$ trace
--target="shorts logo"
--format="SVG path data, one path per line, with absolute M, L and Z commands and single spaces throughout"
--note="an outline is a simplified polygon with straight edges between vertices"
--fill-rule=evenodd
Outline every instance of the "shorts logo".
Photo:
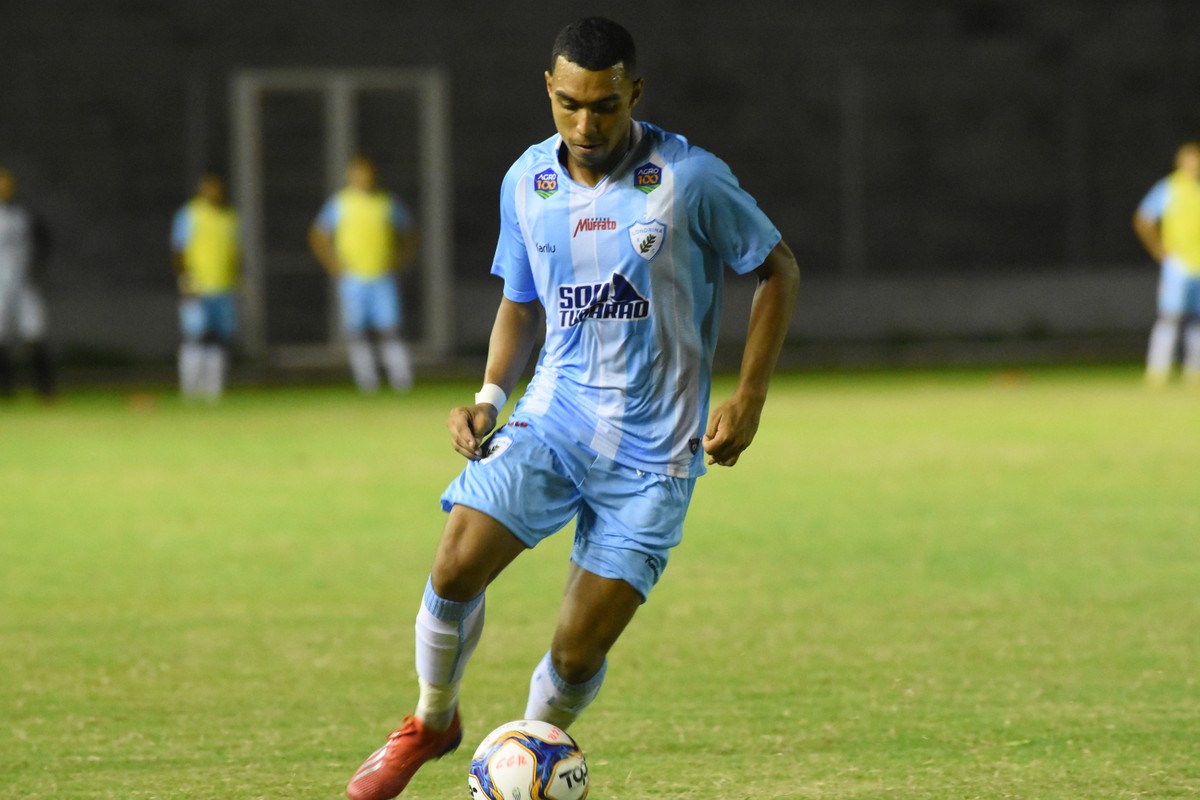
M 649 302 L 633 285 L 628 279 L 618 273 L 614 273 L 611 282 L 590 283 L 559 286 L 558 324 L 564 328 L 572 327 L 586 319 L 626 322 L 648 319 L 649 313 Z
M 479 463 L 485 464 L 501 455 L 512 443 L 511 437 L 505 436 L 495 437 L 485 444 L 484 456 Z
M 635 187 L 641 191 L 648 194 L 661 186 L 662 169 L 650 161 L 647 163 L 637 168 L 634 173 L 634 177 Z
M 534 176 L 534 186 L 536 194 L 543 198 L 548 198 L 558 191 L 558 177 L 556 172 L 552 169 L 547 169 L 542 172 Z
M 647 555 L 644 560 L 644 562 L 651 571 L 653 575 L 654 582 L 658 581 L 660 577 L 660 567 L 657 560 L 652 556 Z
M 667 231 L 667 225 L 656 220 L 638 222 L 629 228 L 629 234 L 632 245 L 636 253 L 646 261 L 650 261 L 657 255 L 661 248 Z
M 616 220 L 605 217 L 592 217 L 579 219 L 572 235 L 573 239 L 581 232 L 606 231 L 613 231 L 617 230 L 617 224 Z

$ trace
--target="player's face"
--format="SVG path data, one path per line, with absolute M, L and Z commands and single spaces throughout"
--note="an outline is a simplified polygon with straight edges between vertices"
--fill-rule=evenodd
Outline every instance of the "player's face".
M 1196 180 L 1200 180 L 1200 148 L 1188 146 L 1181 149 L 1177 155 L 1176 162 L 1178 169 Z
M 630 139 L 632 110 L 640 98 L 644 82 L 632 79 L 621 64 L 599 71 L 588 70 L 560 56 L 552 73 L 546 71 L 545 78 L 556 128 L 564 141 L 568 156 L 568 168 L 577 180 L 594 185 L 617 164 L 624 155 Z
M 8 202 L 15 195 L 16 187 L 16 182 L 12 173 L 5 169 L 0 169 L 0 202 Z
M 223 182 L 219 178 L 212 176 L 207 176 L 200 181 L 198 192 L 201 198 L 214 205 L 222 205 L 225 199 L 225 195 Z
M 361 191 L 367 192 L 374 191 L 376 180 L 375 170 L 373 166 L 364 162 L 354 162 L 348 167 L 347 174 L 347 181 L 350 186 Z

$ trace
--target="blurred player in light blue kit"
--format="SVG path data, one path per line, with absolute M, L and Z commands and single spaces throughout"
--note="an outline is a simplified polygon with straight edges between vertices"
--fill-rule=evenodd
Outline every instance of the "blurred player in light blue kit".
M 19 346 L 27 351 L 35 390 L 41 399 L 48 400 L 54 397 L 56 386 L 53 364 L 46 340 L 47 325 L 45 303 L 34 281 L 34 271 L 46 261 L 49 239 L 46 228 L 37 216 L 16 201 L 17 181 L 11 170 L 0 166 L 0 398 L 12 395 L 16 388 L 16 360 L 13 353 Z
M 240 265 L 239 216 L 226 202 L 224 183 L 220 177 L 212 173 L 203 175 L 199 181 L 196 195 L 177 212 L 173 220 L 170 239 L 174 266 L 181 294 L 180 319 L 183 339 L 178 359 L 181 393 L 187 398 L 218 399 L 223 392 L 228 368 L 229 352 L 237 325 L 235 297 Z
M 400 335 L 402 310 L 396 273 L 407 267 L 415 255 L 419 238 L 411 214 L 397 196 L 378 187 L 375 163 L 360 154 L 347 167 L 347 186 L 331 197 L 321 209 L 310 231 L 309 240 L 313 254 L 338 283 L 338 290 L 351 370 L 357 386 L 364 393 L 378 390 L 380 362 L 392 388 L 403 392 L 411 387 L 413 378 L 410 354 Z M 372 340 L 378 345 L 378 361 Z
M 707 463 L 733 467 L 756 434 L 770 379 L 786 333 L 799 283 L 799 268 L 779 232 L 719 159 L 675 134 L 631 118 L 643 90 L 631 35 L 611 20 L 589 17 L 561 30 L 544 77 L 557 135 L 529 148 L 510 169 L 501 184 L 501 232 L 491 272 L 504 280 L 503 296 L 494 322 L 483 386 L 472 403 L 451 410 L 448 425 L 452 445 L 469 463 L 440 499 L 448 517 L 416 620 L 416 660 L 420 694 L 415 711 L 359 769 L 347 788 L 353 800 L 383 800 L 399 793 L 422 763 L 456 748 L 463 737 L 457 706 L 459 684 L 484 626 L 484 589 L 520 554 L 576 520 L 570 575 L 549 650 L 533 669 L 524 716 L 567 728 L 596 697 L 605 678 L 608 652 L 663 574 L 672 548 L 678 543 L 695 482 Z M 725 267 L 758 280 L 740 374 L 734 395 L 707 413 Z M 546 336 L 534 377 L 505 427 L 485 443 L 542 332 Z
M 1200 385 L 1200 142 L 1188 142 L 1177 151 L 1174 172 L 1156 183 L 1140 204 L 1134 217 L 1134 230 L 1148 253 L 1161 267 L 1158 295 L 1158 319 L 1152 331 L 1147 357 L 1146 378 L 1149 385 L 1160 386 L 1168 382 L 1181 328 L 1184 332 L 1183 376 L 1189 384 Z

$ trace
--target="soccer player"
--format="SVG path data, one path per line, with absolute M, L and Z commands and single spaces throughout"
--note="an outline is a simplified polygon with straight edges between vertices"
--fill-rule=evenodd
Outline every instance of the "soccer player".
M 46 314 L 44 302 L 33 281 L 35 269 L 45 262 L 49 240 L 46 228 L 39 218 L 15 200 L 17 184 L 14 174 L 8 168 L 0 167 L 0 396 L 11 396 L 16 390 L 15 362 L 12 351 L 16 344 L 25 344 L 33 374 L 35 391 L 42 400 L 52 400 L 56 387 L 53 364 L 46 341 Z
M 1183 375 L 1188 384 L 1200 385 L 1200 142 L 1187 142 L 1177 150 L 1174 172 L 1157 182 L 1142 201 L 1133 218 L 1134 231 L 1151 257 L 1161 265 L 1158 299 L 1158 319 L 1152 331 L 1147 355 L 1146 380 L 1150 385 L 1161 386 L 1168 381 L 1181 329 L 1186 324 Z
M 601 17 L 568 24 L 555 40 L 545 82 L 557 134 L 525 151 L 505 175 L 501 190 L 501 229 L 492 271 L 505 282 L 490 341 L 483 386 L 472 403 L 452 410 L 447 421 L 451 444 L 469 463 L 440 499 L 449 514 L 416 619 L 416 665 L 420 692 L 415 711 L 358 770 L 347 787 L 352 800 L 380 800 L 400 793 L 421 764 L 455 749 L 463 738 L 457 701 L 459 685 L 483 629 L 485 588 L 520 554 L 576 519 L 572 564 L 550 649 L 533 669 L 524 716 L 567 728 L 596 697 L 605 678 L 607 654 L 663 573 L 682 526 L 696 480 L 709 464 L 733 467 L 755 436 L 772 372 L 786 333 L 799 283 L 799 268 L 780 234 L 722 161 L 677 135 L 631 117 L 643 91 L 632 37 L 621 25 Z M 707 414 L 724 266 L 758 279 L 738 383 L 731 397 Z M 543 327 L 545 340 L 534 376 L 506 426 L 486 441 Z
M 228 365 L 229 353 L 237 323 L 235 301 L 240 259 L 238 214 L 226 203 L 224 183 L 218 175 L 208 173 L 200 178 L 195 196 L 175 214 L 171 231 L 172 258 L 181 296 L 180 317 L 183 340 L 178 358 L 181 392 L 185 398 L 218 399 L 223 392 Z
M 418 235 L 411 214 L 397 196 L 378 187 L 375 164 L 363 155 L 356 155 L 347 167 L 347 186 L 330 198 L 320 211 L 310 230 L 309 241 L 314 256 L 337 281 L 342 317 L 352 374 L 360 391 L 370 393 L 379 389 L 379 362 L 383 365 L 390 386 L 397 391 L 407 391 L 413 383 L 411 360 L 407 346 L 400 337 L 401 305 L 396 273 L 407 267 L 417 251 Z M 378 343 L 378 362 L 371 342 L 373 337 Z

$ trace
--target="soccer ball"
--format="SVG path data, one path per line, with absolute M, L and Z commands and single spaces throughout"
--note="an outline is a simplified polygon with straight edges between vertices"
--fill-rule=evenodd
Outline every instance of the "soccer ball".
M 468 778 L 472 800 L 582 800 L 588 795 L 588 770 L 582 750 L 566 732 L 548 723 L 535 720 L 520 720 L 505 724 L 492 732 L 485 738 L 474 753 Z

